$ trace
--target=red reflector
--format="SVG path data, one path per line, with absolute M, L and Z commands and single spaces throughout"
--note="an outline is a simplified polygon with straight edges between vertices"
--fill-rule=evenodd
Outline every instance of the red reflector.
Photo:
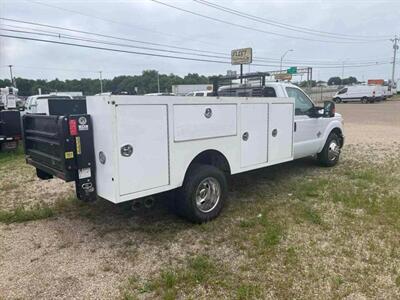
M 70 119 L 69 122 L 69 131 L 71 136 L 76 136 L 78 135 L 77 126 L 77 121 L 74 119 Z

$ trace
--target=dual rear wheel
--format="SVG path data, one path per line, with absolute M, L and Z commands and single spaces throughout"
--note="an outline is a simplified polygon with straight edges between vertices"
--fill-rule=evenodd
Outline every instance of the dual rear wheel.
M 211 165 L 206 165 L 194 164 L 189 170 L 185 178 L 182 188 L 177 193 L 175 200 L 176 210 L 178 214 L 195 223 L 201 223 L 209 221 L 217 217 L 223 208 L 227 192 L 227 181 L 225 173 L 216 167 Z

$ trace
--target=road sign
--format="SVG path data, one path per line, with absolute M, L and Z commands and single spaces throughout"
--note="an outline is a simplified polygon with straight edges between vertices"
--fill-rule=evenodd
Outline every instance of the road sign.
M 245 48 L 241 49 L 235 49 L 231 51 L 231 64 L 234 65 L 248 64 L 252 63 L 252 48 Z
M 290 80 L 292 79 L 292 75 L 291 74 L 287 74 L 281 73 L 283 74 L 278 74 L 274 75 L 275 79 L 278 80 Z
M 291 68 L 287 69 L 287 74 L 296 74 L 297 72 L 297 67 L 289 67 Z

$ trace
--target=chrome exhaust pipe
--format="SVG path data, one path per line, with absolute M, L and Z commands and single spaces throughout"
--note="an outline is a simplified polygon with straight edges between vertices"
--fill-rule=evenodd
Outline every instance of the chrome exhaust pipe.
M 143 199 L 143 204 L 145 208 L 149 209 L 154 207 L 155 203 L 155 198 L 152 196 L 150 196 Z
M 132 211 L 136 211 L 135 212 L 140 210 L 141 209 L 143 204 L 141 199 L 135 199 L 137 200 L 133 200 L 131 206 Z

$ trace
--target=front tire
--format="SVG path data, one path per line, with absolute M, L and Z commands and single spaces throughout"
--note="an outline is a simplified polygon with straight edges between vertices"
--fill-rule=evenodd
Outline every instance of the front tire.
M 177 209 L 179 214 L 194 223 L 202 223 L 207 222 L 217 217 L 223 208 L 227 192 L 227 182 L 225 174 L 222 171 L 215 167 L 210 165 L 193 165 L 186 176 L 182 187 L 177 196 Z
M 341 103 L 342 101 L 342 99 L 338 97 L 336 97 L 335 99 L 334 97 L 334 102 L 337 103 Z
M 361 101 L 363 104 L 367 104 L 369 102 L 367 97 L 363 97 L 362 96 Z
M 324 166 L 329 167 L 335 166 L 338 162 L 339 160 L 341 149 L 341 145 L 339 137 L 334 132 L 330 133 L 323 148 L 321 152 L 317 154 L 318 161 Z

